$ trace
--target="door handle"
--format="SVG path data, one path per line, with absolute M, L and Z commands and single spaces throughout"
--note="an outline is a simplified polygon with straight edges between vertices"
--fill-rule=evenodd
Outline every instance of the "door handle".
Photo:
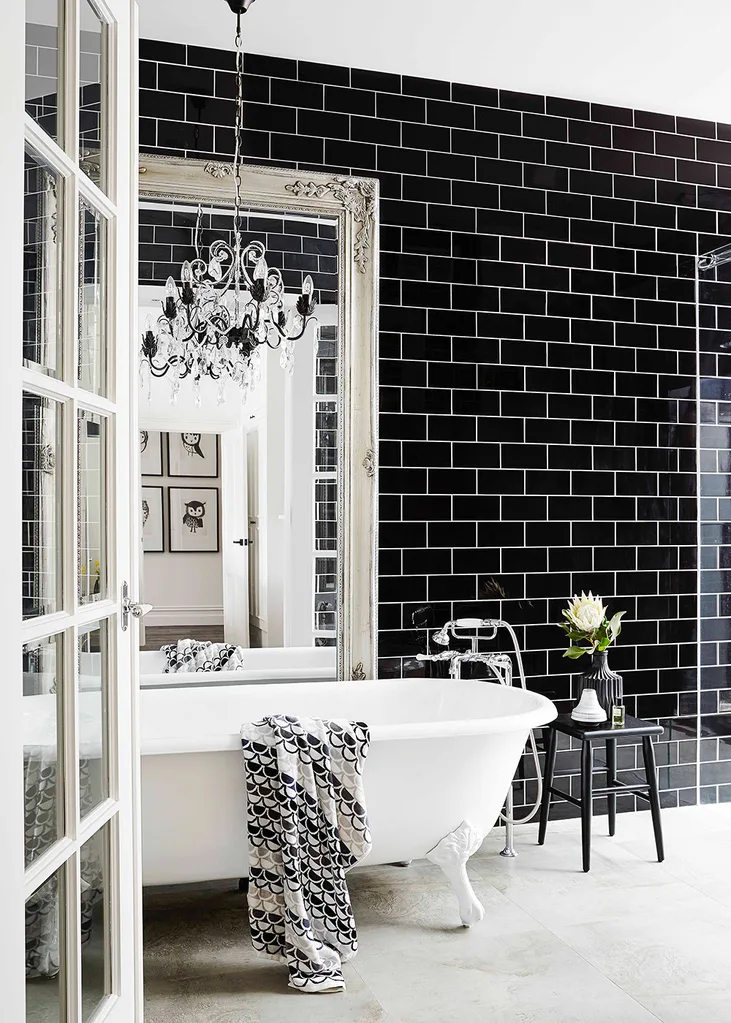
M 233 543 L 242 546 L 248 546 L 253 545 L 253 540 L 249 539 L 239 539 L 233 541 Z
M 122 589 L 122 612 L 121 627 L 123 631 L 127 630 L 129 623 L 129 615 L 138 620 L 153 609 L 153 605 L 149 604 L 132 601 L 129 596 L 128 584 L 124 581 Z

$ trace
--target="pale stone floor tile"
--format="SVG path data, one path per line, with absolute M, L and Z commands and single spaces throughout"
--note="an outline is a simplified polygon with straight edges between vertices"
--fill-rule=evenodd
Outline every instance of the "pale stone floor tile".
M 731 948 L 731 927 L 725 923 L 677 917 L 670 908 L 664 907 L 659 912 L 636 919 L 628 907 L 625 920 L 593 921 L 589 924 L 577 924 L 557 930 L 561 938 L 604 974 L 637 999 L 676 994 L 714 994 L 728 975 L 728 961 Z
M 356 968 L 387 1012 L 400 1023 L 484 1023 L 487 1019 L 506 1023 L 627 1023 L 657 1023 L 654 1016 L 546 930 L 537 928 L 517 934 L 505 935 L 495 934 L 491 943 L 484 942 L 473 955 L 455 945 L 450 955 L 443 950 L 406 950 L 396 958 L 388 954 L 363 952 L 356 963 Z
M 424 860 L 407 867 L 381 866 L 354 871 L 349 878 L 360 941 L 359 957 L 344 966 L 349 988 L 343 994 L 308 996 L 288 989 L 286 967 L 257 959 L 250 948 L 245 899 L 233 883 L 147 892 L 145 906 L 146 1023 L 277 1023 L 290 1018 L 302 1023 L 481 1023 L 675 1023 L 700 1018 L 706 1023 L 731 1022 L 731 982 L 727 982 L 731 935 L 731 806 L 662 811 L 667 853 L 665 864 L 655 862 L 650 817 L 646 813 L 618 815 L 618 836 L 608 839 L 605 817 L 595 817 L 591 873 L 581 871 L 580 829 L 578 820 L 550 823 L 546 846 L 537 847 L 535 824 L 516 829 L 517 859 L 500 858 L 505 832 L 493 831 L 468 867 L 473 885 L 487 912 L 482 924 L 468 930 L 459 926 L 456 902 L 438 867 Z
M 724 981 L 725 989 L 718 993 L 704 994 L 646 996 L 637 999 L 664 1023 L 689 1023 L 689 1021 L 702 1021 L 702 1023 L 727 1023 L 731 1017 L 730 999 L 731 995 L 728 985 Z
M 315 995 L 301 993 L 287 987 L 287 971 L 283 966 L 258 960 L 245 967 L 219 971 L 213 967 L 207 974 L 170 981 L 156 980 L 145 984 L 145 1023 L 281 1023 L 288 1019 L 303 1023 L 390 1023 L 391 1019 L 350 964 L 344 964 L 347 991 Z

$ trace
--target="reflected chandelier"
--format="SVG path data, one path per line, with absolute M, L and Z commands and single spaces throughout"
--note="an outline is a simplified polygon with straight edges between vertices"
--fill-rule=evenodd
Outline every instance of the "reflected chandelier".
M 260 346 L 280 350 L 280 366 L 292 374 L 295 342 L 303 336 L 315 310 L 314 286 L 308 274 L 293 309 L 284 311 L 284 286 L 280 270 L 267 265 L 265 247 L 259 240 L 244 245 L 241 234 L 241 135 L 243 119 L 243 53 L 240 18 L 255 0 L 225 0 L 237 17 L 235 44 L 237 92 L 235 126 L 233 244 L 220 238 L 210 245 L 208 262 L 201 258 L 199 246 L 200 207 L 195 236 L 196 259 L 183 262 L 180 283 L 168 276 L 161 314 L 156 320 L 148 317 L 142 339 L 140 358 L 140 374 L 147 377 L 149 398 L 152 378 L 160 378 L 171 372 L 171 402 L 175 403 L 181 380 L 191 376 L 196 406 L 201 405 L 200 384 L 205 377 L 218 382 L 218 404 L 223 404 L 228 380 L 242 389 L 244 399 L 260 377 Z

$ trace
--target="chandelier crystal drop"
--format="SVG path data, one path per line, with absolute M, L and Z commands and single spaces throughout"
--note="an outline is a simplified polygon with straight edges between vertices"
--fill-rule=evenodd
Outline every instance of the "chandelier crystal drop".
M 280 366 L 292 374 L 295 346 L 313 319 L 315 304 L 313 279 L 308 275 L 293 307 L 285 311 L 283 278 L 279 269 L 268 266 L 264 244 L 256 240 L 244 245 L 241 229 L 241 135 L 243 108 L 243 54 L 240 19 L 254 0 L 226 0 L 237 15 L 236 48 L 237 92 L 233 173 L 234 181 L 233 243 L 219 239 L 210 244 L 208 260 L 202 259 L 199 244 L 202 211 L 199 206 L 195 234 L 196 259 L 182 263 L 180 283 L 168 276 L 160 317 L 146 319 L 140 354 L 140 374 L 147 382 L 149 399 L 152 379 L 171 375 L 170 401 L 175 403 L 182 380 L 191 377 L 196 406 L 201 404 L 201 380 L 209 379 L 218 383 L 218 404 L 225 402 L 228 381 L 241 388 L 243 401 L 260 378 L 260 349 L 264 346 L 280 351 Z

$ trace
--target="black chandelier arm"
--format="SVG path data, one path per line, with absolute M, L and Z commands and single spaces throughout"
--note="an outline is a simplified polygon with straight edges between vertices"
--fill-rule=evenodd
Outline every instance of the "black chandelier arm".
M 238 264 L 243 275 L 244 280 L 250 291 L 254 285 L 254 279 L 249 273 L 247 265 L 247 256 L 249 262 L 254 264 L 254 268 L 265 257 L 266 251 L 264 246 L 259 240 L 254 240 L 250 242 L 240 251 L 238 260 L 234 259 Z M 267 279 L 272 268 L 267 267 Z M 255 259 L 251 259 L 251 255 L 255 255 Z
M 182 359 L 177 356 L 173 356 L 168 360 L 160 365 L 156 364 L 153 360 L 147 359 L 151 374 L 153 377 L 158 379 L 164 377 L 171 368 L 183 365 L 184 369 L 181 373 L 179 370 L 180 379 L 184 379 L 191 372 L 190 368 Z
M 281 339 L 287 339 L 293 341 L 299 341 L 304 335 L 310 322 L 316 319 L 314 316 L 302 317 L 302 327 L 299 333 L 295 335 L 291 335 L 275 321 L 272 321 L 272 325 L 280 336 Z

